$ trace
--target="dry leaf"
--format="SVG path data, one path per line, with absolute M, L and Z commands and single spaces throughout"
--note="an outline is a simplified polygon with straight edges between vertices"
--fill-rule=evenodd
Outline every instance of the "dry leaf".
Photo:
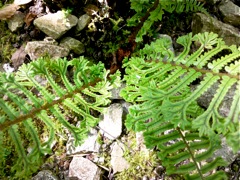
M 19 6 L 15 4 L 12 4 L 8 5 L 4 7 L 1 9 L 0 10 L 0 20 L 5 20 L 11 18 L 15 13 L 19 7 Z
M 13 65 L 14 69 L 18 69 L 18 67 L 22 65 L 24 62 L 25 58 L 27 54 L 26 54 L 24 46 L 21 46 L 20 48 L 15 51 L 15 54 L 14 52 L 11 58 L 11 61 Z
M 33 13 L 29 12 L 25 17 L 24 22 L 26 23 L 27 27 L 29 27 L 31 23 L 35 18 L 37 15 Z

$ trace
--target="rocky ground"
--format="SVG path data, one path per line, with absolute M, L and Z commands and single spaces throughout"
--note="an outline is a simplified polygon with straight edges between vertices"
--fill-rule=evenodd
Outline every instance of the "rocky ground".
M 133 47 L 129 47 L 127 40 L 131 33 L 132 29 L 126 26 L 126 20 L 134 14 L 130 7 L 129 1 L 106 1 L 102 0 L 94 1 L 89 0 L 85 1 L 70 1 L 30 0 L 20 5 L 12 5 L 8 12 L 0 12 L 0 46 L 0 71 L 16 71 L 23 63 L 27 63 L 43 55 L 48 54 L 53 58 L 60 57 L 65 57 L 69 59 L 83 55 L 91 61 L 95 62 L 102 61 L 109 70 L 113 72 L 117 69 L 121 70 L 121 62 L 124 57 L 129 55 Z M 142 133 L 127 132 L 124 126 L 124 120 L 128 111 L 129 104 L 124 101 L 119 95 L 119 89 L 113 92 L 112 104 L 108 107 L 108 113 L 102 115 L 102 120 L 96 128 L 91 130 L 88 138 L 83 145 L 74 148 L 72 138 L 67 131 L 65 131 L 69 136 L 59 135 L 64 137 L 61 143 L 57 143 L 53 145 L 53 154 L 47 157 L 39 172 L 34 175 L 32 179 L 36 180 L 45 179 L 94 179 L 145 179 L 157 180 L 164 179 L 180 179 L 180 177 L 166 175 L 164 167 L 161 166 L 161 162 L 156 158 L 157 154 L 153 150 L 149 150 L 144 147 Z M 173 49 L 177 52 L 180 47 L 175 42 L 176 38 L 191 31 L 195 33 L 209 31 L 213 31 L 223 38 L 228 45 L 236 44 L 240 46 L 240 1 L 236 0 L 201 0 L 214 18 L 212 21 L 207 15 L 201 13 L 165 14 L 162 21 L 155 24 L 156 34 L 165 34 L 172 38 L 173 42 Z M 239 179 L 240 175 L 240 156 L 233 155 L 230 149 L 223 144 L 223 148 L 218 153 L 228 161 L 229 166 L 225 167 L 218 167 L 225 170 L 229 174 L 229 178 L 233 180 Z M 203 97 L 199 100 L 199 104 L 203 106 L 207 105 L 207 101 L 211 95 L 210 91 L 207 97 Z M 137 48 L 153 40 L 155 37 L 145 37 L 143 43 L 139 44 Z M 228 111 L 229 107 L 227 103 L 221 108 L 223 113 Z M 11 18 L 8 13 L 12 14 Z

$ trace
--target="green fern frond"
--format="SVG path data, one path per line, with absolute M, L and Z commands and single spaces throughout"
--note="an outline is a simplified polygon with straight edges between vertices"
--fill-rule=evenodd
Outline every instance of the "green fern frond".
M 129 114 L 126 121 L 127 128 L 137 131 L 145 131 L 144 135 L 146 143 L 149 147 L 157 146 L 161 152 L 160 156 L 166 166 L 169 164 L 168 169 L 172 166 L 173 170 L 167 170 L 170 174 L 175 172 L 181 174 L 186 175 L 185 168 L 189 170 L 197 169 L 197 163 L 190 164 L 186 165 L 190 167 L 181 166 L 178 171 L 176 168 L 180 162 L 187 159 L 195 161 L 200 158 L 198 155 L 190 157 L 190 154 L 200 150 L 211 151 L 210 154 L 220 146 L 213 147 L 213 143 L 220 134 L 224 135 L 235 152 L 239 150 L 239 126 L 240 112 L 239 95 L 240 86 L 239 69 L 235 68 L 239 64 L 240 52 L 235 46 L 227 46 L 215 33 L 208 33 L 198 34 L 193 37 L 191 33 L 181 37 L 176 41 L 183 46 L 184 50 L 176 57 L 170 49 L 169 39 L 165 38 L 159 39 L 144 48 L 137 54 L 129 59 L 125 59 L 126 74 L 124 78 L 126 82 L 126 86 L 121 92 L 122 97 L 127 101 L 135 103 L 129 110 Z M 205 110 L 199 107 L 196 100 L 216 84 L 218 84 L 214 97 L 210 100 L 210 104 Z M 230 89 L 235 91 L 228 116 L 223 116 L 219 111 L 221 105 Z M 200 179 L 207 178 L 202 171 L 213 171 L 207 167 L 201 166 L 198 171 L 198 175 L 202 173 Z M 191 139 L 187 139 L 187 136 L 182 136 L 181 133 L 191 136 L 194 131 L 196 138 L 201 142 L 196 143 Z M 212 162 L 213 168 L 224 162 L 218 158 Z M 199 44 L 195 52 L 190 53 L 191 47 L 193 43 Z M 166 143 L 170 141 L 175 141 L 174 145 L 166 149 Z M 215 175 L 207 177 L 223 177 L 222 172 L 217 172 Z M 197 80 L 201 82 L 193 90 L 192 85 Z M 185 151 L 186 155 L 181 154 L 189 144 L 188 152 Z M 170 130 L 175 133 L 164 134 L 165 130 Z M 210 157 L 204 156 L 200 159 L 205 161 Z M 204 142 L 202 138 L 207 138 L 208 145 Z M 169 162 L 172 158 L 176 158 L 177 161 Z M 201 145 L 199 150 L 193 148 Z M 227 52 L 227 55 L 221 55 L 222 52 Z M 176 157 L 172 153 L 178 155 Z
M 175 1 L 167 0 L 162 0 L 158 2 L 160 3 L 156 2 L 159 0 L 130 0 L 131 4 L 131 9 L 135 10 L 136 14 L 128 20 L 128 25 L 130 26 L 134 26 L 138 25 L 141 21 L 145 14 L 149 13 L 149 17 L 143 22 L 143 26 L 142 27 L 139 31 L 136 38 L 136 42 L 139 42 L 143 40 L 142 37 L 143 36 L 149 31 L 155 21 L 161 21 L 163 16 L 165 12 L 171 12 L 169 13 L 175 12 L 179 13 L 188 12 L 202 12 L 206 14 L 208 14 L 206 10 L 203 8 L 203 4 L 196 0 L 173 0 Z
M 41 58 L 28 64 L 23 64 L 16 74 L 1 73 L 0 76 L 0 130 L 0 139 L 2 139 L 7 135 L 10 137 L 15 148 L 18 158 L 11 170 L 14 172 L 16 177 L 26 178 L 38 169 L 42 161 L 42 156 L 51 153 L 51 146 L 55 138 L 56 128 L 59 124 L 69 130 L 73 135 L 75 139 L 75 145 L 80 144 L 87 135 L 88 131 L 98 123 L 99 119 L 91 115 L 91 111 L 97 111 L 102 113 L 105 109 L 104 107 L 110 102 L 109 97 L 111 97 L 110 89 L 118 86 L 120 81 L 119 73 L 109 76 L 109 72 L 105 70 L 104 65 L 100 63 L 96 65 L 89 66 L 88 61 L 82 57 L 69 61 L 62 59 L 51 60 L 47 58 Z M 67 114 L 75 114 L 80 122 L 80 127 L 77 127 L 69 122 L 66 117 Z M 1 155 L 1 167 L 5 166 L 4 141 L 1 141 L 0 145 Z M 44 140 L 40 138 L 41 133 L 45 133 L 48 132 L 48 138 Z M 45 126 L 44 131 L 39 126 Z M 27 147 L 31 149 L 29 152 L 26 151 Z M 24 138 L 24 136 L 28 137 L 27 142 Z M 70 74 L 68 69 L 72 69 Z

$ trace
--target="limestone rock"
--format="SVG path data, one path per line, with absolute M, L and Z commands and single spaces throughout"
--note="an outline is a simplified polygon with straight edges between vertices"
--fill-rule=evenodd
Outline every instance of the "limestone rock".
M 8 28 L 13 32 L 17 31 L 17 30 L 23 26 L 24 22 L 24 17 L 25 17 L 24 13 L 23 13 L 19 11 L 17 11 L 12 18 L 9 19 L 8 24 Z
M 223 21 L 230 24 L 234 26 L 240 26 L 240 7 L 234 4 L 233 2 L 229 1 L 224 1 L 220 4 L 219 9 L 223 16 Z
M 59 38 L 69 30 L 73 27 L 76 26 L 78 20 L 76 16 L 70 15 L 66 16 L 63 11 L 58 11 L 57 13 L 53 13 L 53 14 L 50 13 L 46 15 L 40 17 L 34 20 L 34 25 L 37 27 L 46 34 L 51 37 L 55 39 L 57 39 Z
M 91 17 L 89 15 L 85 14 L 81 16 L 78 20 L 77 24 L 76 31 L 79 32 L 85 28 L 90 22 L 91 21 Z
M 124 170 L 129 168 L 129 164 L 123 156 L 124 152 L 124 145 L 122 144 L 120 144 L 116 142 L 112 144 L 111 160 L 110 162 L 113 169 L 113 172 L 114 174 L 118 172 L 122 172 Z
M 82 157 L 74 156 L 70 164 L 69 169 L 69 179 L 72 180 L 100 180 L 100 175 L 101 171 L 99 167 L 89 160 Z
M 63 38 L 60 43 L 61 48 L 62 47 L 66 47 L 75 53 L 79 55 L 85 52 L 85 48 L 82 42 L 80 42 L 80 41 L 70 37 L 65 37 L 67 38 Z
M 123 109 L 121 104 L 117 103 L 110 105 L 106 114 L 104 114 L 104 116 L 103 120 L 99 122 L 99 126 L 102 130 L 99 132 L 105 135 L 104 136 L 108 137 L 108 138 L 113 140 L 117 138 L 121 135 L 122 131 L 122 119 Z
M 31 60 L 33 60 L 45 55 L 48 54 L 50 57 L 55 58 L 63 57 L 68 56 L 69 52 L 69 49 L 61 47 L 52 43 L 51 43 L 44 41 L 31 41 L 33 42 L 28 42 L 25 48 L 25 52 L 30 56 Z
M 58 180 L 60 179 L 51 172 L 52 171 L 47 170 L 44 170 L 40 171 L 37 175 L 32 178 L 32 180 Z
M 232 26 L 221 22 L 204 14 L 201 13 L 197 13 L 193 16 L 192 27 L 193 34 L 201 33 L 206 32 L 212 32 L 216 33 L 225 41 L 227 45 L 231 45 L 233 44 L 240 45 L 240 33 L 238 29 Z
M 100 146 L 100 145 L 97 141 L 98 135 L 96 130 L 92 129 L 91 130 L 88 136 L 88 137 L 84 142 L 82 145 L 75 147 L 73 143 L 74 141 L 74 137 L 70 137 L 68 141 L 66 146 L 67 148 L 67 155 L 71 155 L 79 153 L 95 152 L 99 152 Z
M 111 94 L 112 92 L 112 97 L 111 95 L 110 99 L 117 99 L 120 100 L 118 99 L 123 99 L 120 95 L 120 91 L 127 85 L 125 83 L 121 83 L 121 86 L 110 90 Z

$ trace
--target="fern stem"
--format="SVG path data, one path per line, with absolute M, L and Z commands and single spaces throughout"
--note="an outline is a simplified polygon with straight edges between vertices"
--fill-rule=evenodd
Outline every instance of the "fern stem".
M 39 108 L 34 108 L 27 114 L 26 114 L 19 116 L 13 120 L 11 121 L 4 122 L 0 127 L 0 131 L 2 131 L 7 128 L 15 124 L 17 124 L 29 118 L 31 118 L 35 116 L 35 115 L 39 113 L 43 110 L 46 110 L 53 106 L 53 105 L 60 104 L 65 100 L 72 97 L 76 94 L 80 92 L 82 92 L 82 90 L 90 86 L 93 86 L 97 84 L 100 80 L 99 78 L 97 79 L 91 83 L 89 83 L 74 91 L 70 93 L 68 93 L 60 98 L 49 103 L 47 103 Z
M 240 80 L 240 76 L 239 75 L 235 75 L 227 73 L 220 73 L 214 72 L 211 70 L 198 68 L 196 67 L 190 67 L 184 64 L 177 64 L 173 62 L 166 62 L 158 60 L 148 60 L 145 62 L 153 62 L 153 61 L 158 63 L 160 62 L 164 64 L 164 65 L 168 65 L 169 63 L 173 66 L 175 67 L 179 67 L 179 66 L 183 69 L 187 69 L 185 70 L 189 71 L 189 69 L 193 69 L 197 72 L 199 72 L 203 74 L 211 73 L 212 75 L 219 76 L 221 79 L 224 76 L 229 76 L 227 77 L 233 78 L 239 80 Z
M 202 173 L 194 156 L 187 141 L 186 141 L 185 137 L 182 132 L 180 128 L 178 126 L 176 129 L 179 133 L 181 136 L 183 141 L 186 145 L 187 149 L 189 153 L 192 158 L 193 162 L 194 163 L 199 174 L 201 179 L 204 180 L 203 174 Z
M 135 40 L 138 33 L 142 27 L 145 21 L 149 18 L 150 14 L 150 12 L 154 11 L 158 6 L 160 2 L 160 0 L 155 0 L 155 1 L 152 7 L 146 12 L 145 16 L 144 16 L 140 19 L 140 23 L 138 24 L 129 38 L 129 43 L 131 44 L 135 44 Z M 134 50 L 135 49 L 132 49 L 132 53 Z M 135 47 L 134 45 L 133 47 Z

